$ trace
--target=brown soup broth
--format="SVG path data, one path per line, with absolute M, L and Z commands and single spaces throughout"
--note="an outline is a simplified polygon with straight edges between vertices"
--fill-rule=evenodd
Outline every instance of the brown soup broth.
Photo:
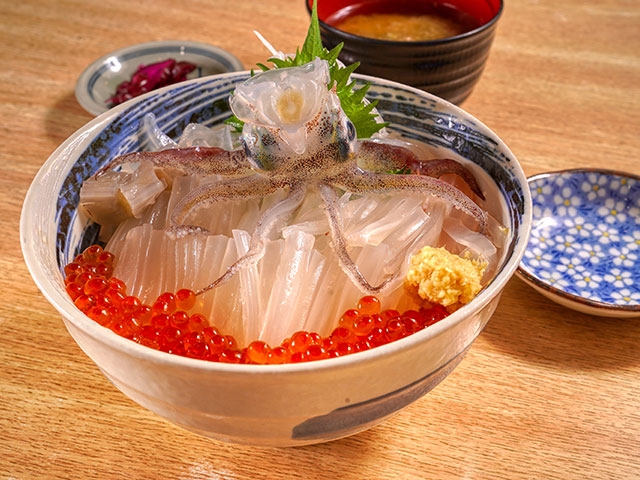
M 461 34 L 479 27 L 481 23 L 471 15 L 450 5 L 437 2 L 417 2 L 409 0 L 372 0 L 353 4 L 339 10 L 327 17 L 326 23 L 349 33 L 361 36 L 386 40 L 399 41 L 423 41 L 449 37 Z

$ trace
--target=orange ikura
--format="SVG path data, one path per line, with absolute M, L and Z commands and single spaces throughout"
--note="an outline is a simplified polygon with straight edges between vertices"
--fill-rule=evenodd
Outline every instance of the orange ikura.
M 98 245 L 91 245 L 64 268 L 66 290 L 76 306 L 91 319 L 121 336 L 156 350 L 187 357 L 216 362 L 246 364 L 277 364 L 306 362 L 338 357 L 370 349 L 403 338 L 438 322 L 448 315 L 447 309 L 439 305 L 401 312 L 394 309 L 382 309 L 380 300 L 375 295 L 368 295 L 359 299 L 354 308 L 346 310 L 338 320 L 337 325 L 327 337 L 314 332 L 297 331 L 274 347 L 259 340 L 252 341 L 245 347 L 240 347 L 233 335 L 225 335 L 201 313 L 189 313 L 196 303 L 196 293 L 188 289 L 181 289 L 174 293 L 164 292 L 150 305 L 143 304 L 138 297 L 127 295 L 125 283 L 112 276 L 115 256 Z

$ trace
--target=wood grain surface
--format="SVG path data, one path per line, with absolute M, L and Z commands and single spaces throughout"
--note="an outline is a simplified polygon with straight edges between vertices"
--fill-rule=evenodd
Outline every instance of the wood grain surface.
M 189 434 L 138 406 L 113 387 L 70 338 L 57 314 L 36 288 L 23 262 L 19 244 L 19 219 L 22 201 L 35 173 L 58 145 L 92 118 L 75 100 L 73 86 L 87 64 L 114 49 L 150 40 L 181 39 L 212 43 L 232 52 L 249 68 L 267 55 L 251 31 L 257 29 L 282 51 L 294 51 L 304 38 L 308 19 L 303 0 L 236 1 L 102 0 L 0 0 L 0 196 L 3 207 L 0 217 L 0 442 L 0 478 L 7 479 L 323 479 L 521 479 L 631 479 L 640 477 L 640 320 L 616 320 L 579 314 L 552 303 L 514 277 L 508 284 L 496 313 L 461 365 L 436 389 L 383 424 L 362 434 L 327 444 L 289 449 L 264 449 L 228 445 Z M 507 0 L 488 65 L 480 82 L 463 107 L 493 129 L 508 144 L 528 174 L 573 167 L 607 167 L 640 174 L 640 3 L 636 0 Z

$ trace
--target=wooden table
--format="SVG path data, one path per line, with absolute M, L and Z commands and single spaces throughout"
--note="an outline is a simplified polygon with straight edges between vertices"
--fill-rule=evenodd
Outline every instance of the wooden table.
M 513 277 L 496 313 L 459 368 L 435 390 L 378 427 L 356 436 L 327 444 L 290 449 L 267 449 L 233 446 L 202 438 L 177 428 L 140 407 L 116 390 L 74 343 L 57 314 L 35 287 L 24 265 L 19 246 L 19 217 L 22 201 L 32 178 L 49 155 L 64 139 L 92 118 L 74 99 L 74 84 L 81 71 L 94 59 L 120 47 L 149 40 L 182 39 L 209 42 L 235 53 L 248 68 L 267 57 L 251 30 L 258 29 L 279 49 L 292 52 L 304 39 L 308 17 L 302 0 L 235 1 L 95 0 L 76 1 L 0 0 L 0 121 L 0 193 L 4 209 L 0 217 L 1 265 L 0 342 L 0 479 L 63 478 L 94 479 L 122 478 L 229 479 L 337 478 L 341 479 L 398 478 L 533 479 L 640 478 L 640 320 L 616 320 L 579 314 L 552 303 Z M 464 107 L 498 133 L 517 155 L 527 174 L 571 167 L 608 167 L 640 174 L 640 4 L 634 0 L 562 0 L 508 0 L 484 76 Z

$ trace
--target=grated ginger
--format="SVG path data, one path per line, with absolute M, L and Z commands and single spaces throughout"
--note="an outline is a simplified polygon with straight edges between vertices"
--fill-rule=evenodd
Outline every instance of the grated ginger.
M 485 270 L 487 266 L 487 262 L 459 256 L 450 252 L 443 247 L 438 248 L 427 246 L 411 257 L 409 270 L 405 278 L 405 287 L 411 293 L 416 293 L 422 299 L 430 303 L 449 307 L 470 302 L 482 288 L 481 281 Z

